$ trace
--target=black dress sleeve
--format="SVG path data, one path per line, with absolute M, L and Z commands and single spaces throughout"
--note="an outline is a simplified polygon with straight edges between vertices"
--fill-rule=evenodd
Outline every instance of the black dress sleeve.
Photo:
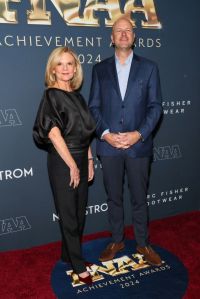
M 33 129 L 33 137 L 37 145 L 42 145 L 50 143 L 51 143 L 50 138 L 49 140 L 48 135 L 51 129 L 55 126 L 59 128 L 62 133 L 63 129 L 63 122 L 61 116 L 59 112 L 59 105 L 57 104 L 56 95 L 53 90 L 46 90 L 43 95 L 37 114 Z

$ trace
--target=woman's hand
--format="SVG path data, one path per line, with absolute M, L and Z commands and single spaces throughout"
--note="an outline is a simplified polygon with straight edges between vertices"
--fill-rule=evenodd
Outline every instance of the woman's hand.
M 91 181 L 94 177 L 94 166 L 93 159 L 89 158 L 91 159 L 88 159 L 88 181 Z
M 70 168 L 70 182 L 69 186 L 73 186 L 71 187 L 75 188 L 79 185 L 80 179 L 80 175 L 79 170 L 76 164 L 71 167 Z

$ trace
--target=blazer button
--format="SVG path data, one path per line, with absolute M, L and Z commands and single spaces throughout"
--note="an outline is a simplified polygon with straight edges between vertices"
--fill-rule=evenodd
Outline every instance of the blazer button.
M 121 119 L 120 122 L 120 124 L 123 124 L 123 119 Z
M 125 106 L 126 105 L 122 104 L 121 108 L 125 108 Z

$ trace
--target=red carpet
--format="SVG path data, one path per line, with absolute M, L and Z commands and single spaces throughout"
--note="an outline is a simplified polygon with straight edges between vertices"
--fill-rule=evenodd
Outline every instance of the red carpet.
M 50 285 L 50 277 L 53 266 L 60 256 L 60 242 L 24 250 L 0 253 L 0 299 L 51 299 L 55 298 Z M 151 242 L 165 248 L 179 257 L 182 261 L 189 272 L 189 285 L 186 293 L 183 299 L 198 299 L 200 291 L 200 260 L 199 256 L 200 250 L 200 236 L 199 232 L 200 224 L 200 212 L 196 211 L 160 220 L 152 221 L 150 227 Z M 106 232 L 104 232 L 83 237 L 85 241 L 110 235 Z M 132 228 L 126 228 L 126 234 L 128 238 L 132 238 Z

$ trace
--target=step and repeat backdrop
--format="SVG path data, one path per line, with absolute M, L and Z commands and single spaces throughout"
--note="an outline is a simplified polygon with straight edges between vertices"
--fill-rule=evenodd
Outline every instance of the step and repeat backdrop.
M 87 101 L 89 95 L 92 66 L 113 54 L 110 37 L 112 24 L 117 18 L 126 13 L 130 16 L 137 36 L 135 52 L 157 62 L 160 71 L 163 99 L 163 116 L 154 140 L 154 152 L 147 200 L 151 220 L 199 209 L 200 143 L 199 139 L 200 85 L 199 79 L 200 61 L 199 57 L 200 49 L 199 33 L 200 23 L 199 15 L 200 5 L 197 0 L 190 3 L 186 0 L 169 1 L 157 0 L 131 0 L 125 1 L 109 0 L 105 1 L 83 0 L 0 0 L 0 138 L 1 142 L 0 169 L 0 251 L 30 247 L 60 240 L 58 221 L 48 180 L 46 164 L 46 152 L 36 148 L 32 138 L 32 129 L 36 114 L 44 89 L 44 75 L 47 58 L 54 47 L 69 46 L 76 51 L 84 70 L 84 82 L 82 93 Z M 89 190 L 89 198 L 86 212 L 87 216 L 85 234 L 108 230 L 106 194 L 103 185 L 101 165 L 95 154 L 95 139 L 92 145 L 95 161 L 95 179 Z M 124 191 L 125 225 L 131 224 L 129 194 L 126 182 Z

